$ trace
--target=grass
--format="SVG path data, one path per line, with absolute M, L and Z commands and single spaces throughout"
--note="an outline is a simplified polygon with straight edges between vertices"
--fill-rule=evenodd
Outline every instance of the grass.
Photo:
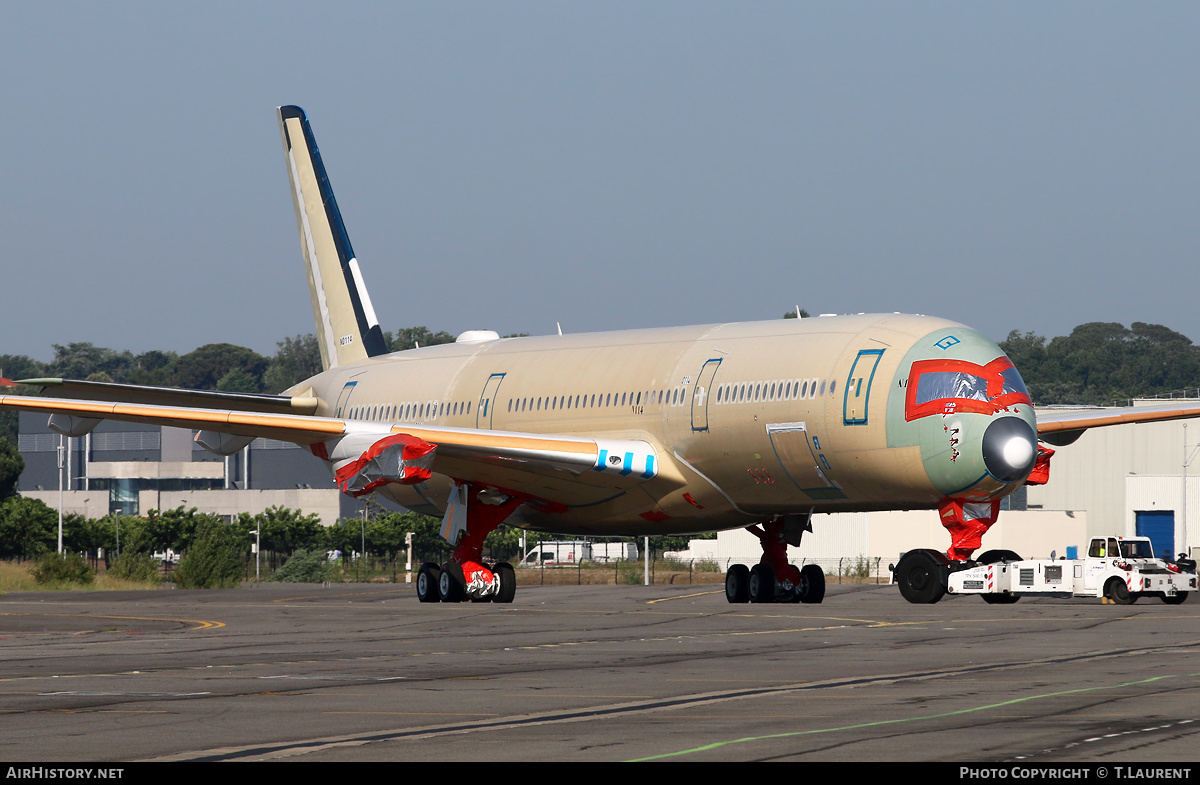
M 74 583 L 56 583 L 38 584 L 31 573 L 34 562 L 0 562 L 0 594 L 18 591 L 42 591 L 69 590 L 102 591 L 145 590 L 161 588 L 163 584 L 120 579 L 103 573 L 98 573 L 93 583 L 89 585 Z

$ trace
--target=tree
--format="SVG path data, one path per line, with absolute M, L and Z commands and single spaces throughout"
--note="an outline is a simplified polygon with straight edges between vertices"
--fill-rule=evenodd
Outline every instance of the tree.
M 263 386 L 269 392 L 278 393 L 296 384 L 321 372 L 322 366 L 319 346 L 313 333 L 289 338 L 285 338 L 277 343 L 277 352 L 263 378 Z
M 300 549 L 317 550 L 324 550 L 326 543 L 326 531 L 316 514 L 303 515 L 301 511 L 279 506 L 274 506 L 240 523 L 241 526 L 247 527 L 247 533 L 252 539 L 258 531 L 262 549 L 288 555 Z
M 1185 336 L 1161 325 L 1136 322 L 1128 329 L 1118 323 L 1093 322 L 1076 326 L 1068 336 L 1059 336 L 1049 341 L 1031 332 L 1022 334 L 1014 330 L 999 344 L 1018 368 L 1036 404 L 1102 404 L 1121 399 L 1159 394 L 1200 384 L 1200 350 Z
M 782 318 L 787 319 L 792 319 L 797 318 L 797 314 L 795 310 L 784 313 Z M 799 316 L 805 318 L 809 318 L 810 316 L 809 312 L 805 309 L 799 309 Z
M 170 363 L 168 375 L 170 384 L 181 387 L 211 390 L 216 389 L 220 380 L 236 368 L 254 379 L 255 392 L 261 390 L 261 379 L 269 363 L 268 359 L 248 348 L 226 343 L 203 345 L 189 354 L 178 357 Z
M 17 485 L 19 478 L 25 467 L 24 460 L 14 445 L 8 438 L 0 437 L 0 502 L 17 494 Z
M 455 342 L 455 336 L 443 331 L 434 334 L 427 328 L 423 326 L 398 329 L 394 335 L 389 331 L 384 333 L 384 339 L 390 350 L 394 352 L 415 348 L 419 343 L 421 347 L 442 344 Z
M 179 356 L 174 352 L 151 350 L 136 357 L 128 379 L 128 383 L 144 385 L 154 385 L 159 386 L 168 385 L 168 370 L 170 366 Z
M 16 380 L 46 376 L 46 365 L 23 355 L 0 355 L 0 377 Z
M 19 496 L 12 496 L 0 503 L 0 557 L 9 558 L 18 557 L 24 559 L 36 557 L 57 547 L 57 512 L 41 501 Z
M 220 391 L 246 393 L 255 393 L 260 391 L 260 384 L 258 380 L 240 368 L 233 368 L 217 382 L 216 389 Z
M 55 356 L 46 371 L 56 377 L 75 379 L 86 379 L 94 374 L 104 373 L 113 380 L 122 381 L 127 379 L 134 364 L 134 356 L 128 351 L 118 353 L 111 349 L 96 346 L 88 342 L 77 342 L 65 346 L 53 345 Z
M 248 547 L 244 537 L 234 528 L 214 516 L 207 516 L 196 526 L 195 535 L 174 573 L 174 579 L 179 588 L 235 588 L 240 585 Z

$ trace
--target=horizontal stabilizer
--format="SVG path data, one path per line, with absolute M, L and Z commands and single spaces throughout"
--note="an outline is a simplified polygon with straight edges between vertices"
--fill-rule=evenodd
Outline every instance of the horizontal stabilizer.
M 318 402 L 316 398 L 175 388 L 56 378 L 19 379 L 18 384 L 40 387 L 43 394 L 53 397 L 80 400 L 124 402 L 273 413 L 310 414 L 316 411 Z

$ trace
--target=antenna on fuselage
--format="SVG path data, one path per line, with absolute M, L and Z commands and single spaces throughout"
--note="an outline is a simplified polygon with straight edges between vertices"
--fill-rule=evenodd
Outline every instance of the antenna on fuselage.
M 556 322 L 557 329 L 558 333 L 559 336 L 563 335 L 563 333 L 560 322 Z
M 798 305 L 795 305 L 795 310 L 796 316 L 798 319 L 803 318 L 800 307 Z

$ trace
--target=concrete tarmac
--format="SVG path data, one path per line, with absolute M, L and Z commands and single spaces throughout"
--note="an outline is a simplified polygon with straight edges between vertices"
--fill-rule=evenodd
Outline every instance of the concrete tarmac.
M 43 592 L 0 595 L 0 757 L 8 761 L 273 760 L 302 761 L 537 761 L 720 760 L 1054 762 L 1194 761 L 1200 758 L 1200 600 L 1172 607 L 1150 598 L 1131 606 L 1102 605 L 1098 600 L 1037 598 L 997 607 L 967 596 L 922 606 L 907 604 L 894 587 L 830 586 L 823 605 L 729 605 L 720 586 L 521 587 L 514 604 L 419 604 L 411 585 L 272 585 L 228 591 Z

